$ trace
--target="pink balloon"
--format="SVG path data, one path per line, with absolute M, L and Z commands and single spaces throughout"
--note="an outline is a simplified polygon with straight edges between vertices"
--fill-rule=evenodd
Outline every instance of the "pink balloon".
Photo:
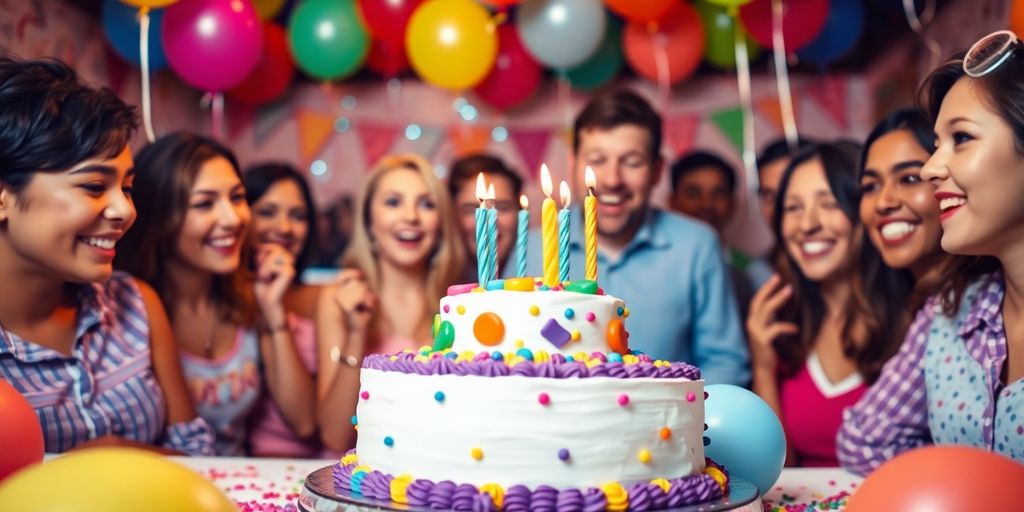
M 164 15 L 162 41 L 169 65 L 177 75 L 190 85 L 204 91 L 214 92 L 227 90 L 243 82 L 259 61 L 263 44 L 263 31 L 260 18 L 249 0 L 181 0 L 167 8 Z
M 505 110 L 520 103 L 529 97 L 538 87 L 543 70 L 526 51 L 515 28 L 509 24 L 503 24 L 498 27 L 499 50 L 493 67 L 485 79 L 475 88 L 475 92 L 484 100 L 500 109 Z

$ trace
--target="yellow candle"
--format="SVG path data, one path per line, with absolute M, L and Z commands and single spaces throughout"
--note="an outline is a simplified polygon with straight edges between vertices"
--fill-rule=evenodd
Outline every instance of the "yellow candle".
M 542 226 L 543 284 L 549 287 L 554 287 L 559 284 L 558 277 L 559 262 L 558 253 L 557 207 L 551 196 L 553 192 L 552 180 L 546 164 L 542 164 L 541 171 L 541 180 L 543 192 L 546 196 L 542 204 Z
M 592 168 L 586 167 L 585 182 L 588 189 L 588 194 L 584 201 L 585 227 L 585 279 L 595 281 L 597 280 L 597 231 L 596 208 L 596 199 L 594 196 L 594 189 L 596 185 L 596 178 Z

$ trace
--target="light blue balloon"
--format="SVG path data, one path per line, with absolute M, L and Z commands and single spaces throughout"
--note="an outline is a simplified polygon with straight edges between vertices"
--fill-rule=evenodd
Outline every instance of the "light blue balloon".
M 139 9 L 116 0 L 104 0 L 101 9 L 102 21 L 106 38 L 116 53 L 123 59 L 136 66 L 140 66 L 140 23 L 138 17 Z M 165 68 L 168 64 L 162 45 L 162 31 L 163 9 L 152 9 L 149 14 L 150 24 L 148 48 L 150 70 L 155 71 Z
M 605 32 L 606 20 L 603 4 L 597 0 L 526 0 L 517 7 L 515 18 L 520 38 L 529 53 L 539 62 L 549 67 L 560 69 L 567 69 L 581 64 L 594 54 L 600 45 Z
M 757 395 L 743 388 L 731 385 L 716 384 L 705 387 L 708 397 L 705 401 L 705 421 L 708 427 L 705 433 L 705 455 L 725 467 L 731 475 L 754 484 L 762 495 L 768 492 L 777 480 L 784 466 L 786 454 L 786 441 L 782 426 L 774 411 Z

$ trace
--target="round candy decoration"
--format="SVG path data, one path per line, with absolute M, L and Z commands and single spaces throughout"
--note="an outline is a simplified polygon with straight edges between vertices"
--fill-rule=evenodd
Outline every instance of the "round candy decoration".
M 629 351 L 626 331 L 623 322 L 617 318 L 610 321 L 606 329 L 606 339 L 611 349 L 620 354 L 628 354 Z
M 482 344 L 488 346 L 494 346 L 500 344 L 504 338 L 505 330 L 505 326 L 499 315 L 492 312 L 487 312 L 478 316 L 474 322 L 473 330 L 475 338 Z

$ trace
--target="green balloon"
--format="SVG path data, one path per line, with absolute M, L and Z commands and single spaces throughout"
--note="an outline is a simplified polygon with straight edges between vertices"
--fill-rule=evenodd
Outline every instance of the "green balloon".
M 310 76 L 322 80 L 331 80 L 345 77 L 357 71 L 362 65 L 368 54 L 370 43 L 369 34 L 361 22 L 355 0 L 307 0 L 298 4 L 292 14 L 288 29 L 288 36 L 291 53 L 298 67 Z
M 622 37 L 621 32 L 621 25 L 609 14 L 603 39 L 598 48 L 593 55 L 581 64 L 568 70 L 566 76 L 572 86 L 578 90 L 589 91 L 600 88 L 605 85 L 618 75 L 622 67 L 623 61 L 621 46 Z
M 709 64 L 720 69 L 732 70 L 736 67 L 734 30 L 736 30 L 738 18 L 729 14 L 727 8 L 703 2 L 698 0 L 694 4 L 701 19 L 705 34 L 705 58 Z M 739 29 L 744 31 L 749 59 L 753 60 L 761 53 L 761 48 L 746 32 L 740 24 Z

